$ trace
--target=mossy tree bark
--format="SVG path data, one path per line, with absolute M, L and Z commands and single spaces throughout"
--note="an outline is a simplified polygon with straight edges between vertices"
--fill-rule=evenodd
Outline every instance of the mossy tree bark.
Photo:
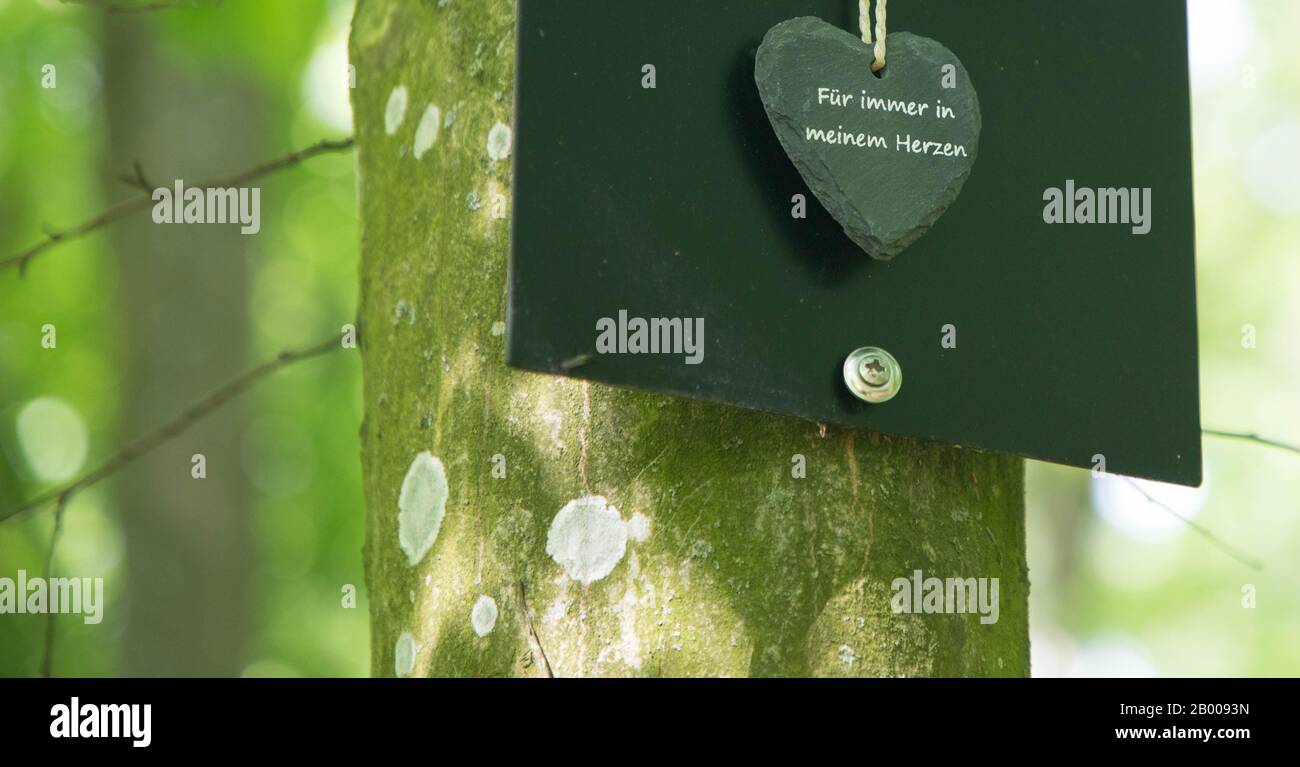
M 834 428 L 809 422 L 514 371 L 503 364 L 508 222 L 492 201 L 510 198 L 510 162 L 489 156 L 487 137 L 495 124 L 512 124 L 515 5 L 507 0 L 432 2 L 359 0 L 351 37 L 362 217 L 361 314 L 366 417 L 362 430 L 368 533 L 365 554 L 372 619 L 372 661 L 375 674 L 471 675 L 1026 675 L 1029 667 L 1022 463 L 1019 459 Z M 610 573 L 584 585 L 547 553 L 551 523 L 566 503 L 601 495 L 628 526 L 627 544 Z M 1000 620 L 985 626 L 975 614 L 894 614 L 891 583 L 920 569 L 928 576 L 1000 578 Z M 413 564 L 399 542 L 399 494 L 416 456 L 427 450 L 446 468 L 446 511 L 431 547 Z M 431 105 L 438 109 L 439 134 L 425 152 L 417 152 L 419 127 Z M 484 637 L 489 610 L 470 615 L 483 596 L 493 599 L 499 614 Z M 797 455 L 806 460 L 806 478 L 796 478 Z

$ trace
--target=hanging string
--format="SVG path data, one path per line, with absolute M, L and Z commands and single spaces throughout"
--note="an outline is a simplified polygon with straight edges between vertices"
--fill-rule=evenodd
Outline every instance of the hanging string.
M 871 66 L 873 72 L 880 72 L 886 64 L 887 16 L 887 0 L 877 0 L 876 5 L 875 23 L 874 60 Z M 871 46 L 873 42 L 870 6 L 870 0 L 859 0 L 859 6 L 860 28 L 864 44 Z
M 887 0 L 877 0 L 876 13 L 876 28 L 875 59 L 872 65 L 872 72 L 878 72 L 886 67 L 886 53 L 887 25 L 886 10 Z

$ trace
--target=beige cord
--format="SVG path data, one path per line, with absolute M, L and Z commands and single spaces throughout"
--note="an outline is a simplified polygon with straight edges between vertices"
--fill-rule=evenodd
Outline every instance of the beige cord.
M 886 42 L 887 38 L 886 11 L 887 0 L 877 0 L 876 15 L 876 27 L 875 60 L 872 65 L 872 72 L 880 72 L 886 65 Z
M 887 0 L 877 0 L 876 7 L 876 28 L 874 58 L 871 68 L 873 72 L 880 72 L 886 65 L 887 11 Z M 859 0 L 860 22 L 860 27 L 864 44 L 871 45 L 873 41 L 872 36 L 870 5 L 870 0 Z

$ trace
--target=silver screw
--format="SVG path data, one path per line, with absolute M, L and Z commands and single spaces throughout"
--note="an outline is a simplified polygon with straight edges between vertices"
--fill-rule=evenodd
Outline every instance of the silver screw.
M 865 402 L 876 404 L 887 402 L 897 396 L 902 387 L 902 374 L 901 367 L 895 358 L 885 350 L 875 347 L 865 347 L 852 352 L 844 362 L 843 373 L 846 386 L 859 399 Z

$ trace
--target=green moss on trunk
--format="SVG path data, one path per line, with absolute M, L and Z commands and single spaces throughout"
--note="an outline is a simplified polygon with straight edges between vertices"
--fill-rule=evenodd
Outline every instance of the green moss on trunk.
M 498 218 L 510 197 L 510 162 L 490 157 L 487 138 L 494 125 L 513 123 L 514 4 L 505 0 L 422 2 L 359 0 L 351 41 L 363 228 L 361 291 L 366 416 L 362 431 L 368 522 L 365 555 L 371 606 L 374 674 L 394 674 L 400 635 L 413 637 L 415 675 L 545 675 L 677 675 L 1027 675 L 1028 646 L 1022 462 L 1018 459 L 833 428 L 787 418 L 513 371 L 503 364 L 508 218 Z M 609 574 L 583 586 L 547 554 L 548 529 L 566 502 L 589 495 L 604 497 L 630 527 L 625 551 Z M 1000 620 L 983 626 L 976 615 L 893 614 L 890 583 L 918 569 L 931 576 L 1000 578 Z M 398 543 L 398 498 L 408 467 L 425 450 L 444 464 L 448 489 L 443 521 L 432 548 L 413 566 Z M 470 612 L 481 596 L 492 597 L 500 613 L 489 634 L 478 636 Z M 417 160 L 416 131 L 431 104 L 439 110 L 437 139 Z M 408 105 L 393 132 L 390 100 L 404 86 Z M 795 454 L 806 459 L 806 478 L 794 478 Z

